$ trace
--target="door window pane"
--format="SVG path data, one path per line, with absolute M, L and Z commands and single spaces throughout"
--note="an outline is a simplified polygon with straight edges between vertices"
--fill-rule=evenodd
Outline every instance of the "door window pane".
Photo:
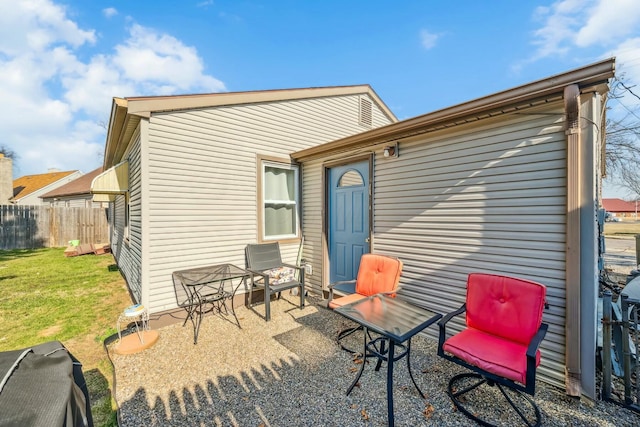
M 357 171 L 353 170 L 349 170 L 343 174 L 340 178 L 338 183 L 338 187 L 355 186 L 364 186 L 364 181 L 361 175 Z

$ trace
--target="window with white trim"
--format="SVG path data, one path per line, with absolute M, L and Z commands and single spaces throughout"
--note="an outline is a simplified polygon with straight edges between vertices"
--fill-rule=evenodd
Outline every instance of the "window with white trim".
M 124 238 L 127 242 L 130 238 L 130 201 L 129 192 L 125 192 L 124 214 Z
M 295 165 L 268 160 L 262 160 L 261 165 L 261 214 L 261 237 L 263 241 L 269 241 L 298 238 L 299 234 L 299 167 Z

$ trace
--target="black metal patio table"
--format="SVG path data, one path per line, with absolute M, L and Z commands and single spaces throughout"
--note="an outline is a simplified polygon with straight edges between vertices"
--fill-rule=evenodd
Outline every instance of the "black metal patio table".
M 231 311 L 239 328 L 241 326 L 235 313 L 234 304 L 234 296 L 240 286 L 247 283 L 247 279 L 252 277 L 251 273 L 232 264 L 226 263 L 224 264 L 213 265 L 172 272 L 172 277 L 177 294 L 182 289 L 185 299 L 182 304 L 178 297 L 178 304 L 187 310 L 187 317 L 184 322 L 191 318 L 194 329 L 194 344 L 197 344 L 199 330 L 204 313 L 215 310 L 221 313 L 223 309 L 228 314 L 226 301 L 231 300 Z M 207 305 L 212 305 L 208 309 Z
M 364 338 L 363 357 L 377 357 L 376 372 L 380 367 L 382 361 L 387 361 L 387 396 L 388 426 L 394 426 L 393 391 L 393 363 L 406 356 L 409 374 L 412 381 L 422 398 L 424 397 L 413 376 L 410 364 L 411 338 L 440 319 L 442 315 L 406 302 L 398 298 L 383 294 L 378 294 L 335 309 L 336 312 L 364 327 Z M 366 362 L 360 365 L 359 372 L 346 392 L 348 396 L 362 375 Z M 370 331 L 379 334 L 378 338 L 371 338 Z M 396 347 L 400 348 L 400 353 L 395 355 Z

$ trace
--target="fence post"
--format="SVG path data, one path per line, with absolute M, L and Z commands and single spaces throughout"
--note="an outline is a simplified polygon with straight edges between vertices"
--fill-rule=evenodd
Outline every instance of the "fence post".
M 631 353 L 629 339 L 629 316 L 628 295 L 624 294 L 620 294 L 621 302 L 622 320 L 623 332 L 622 336 L 623 358 L 624 380 L 624 403 L 628 405 L 632 403 L 631 367 Z
M 603 295 L 603 315 L 602 319 L 603 331 L 602 366 L 603 377 L 602 382 L 602 396 L 603 400 L 610 400 L 611 396 L 611 386 L 612 364 L 611 356 L 612 336 L 612 327 L 611 323 L 612 313 L 612 309 L 611 305 L 612 295 L 611 291 L 606 290 Z

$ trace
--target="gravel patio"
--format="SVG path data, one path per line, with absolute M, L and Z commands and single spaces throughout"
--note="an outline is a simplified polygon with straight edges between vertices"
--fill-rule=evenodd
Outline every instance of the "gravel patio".
M 349 397 L 344 394 L 359 367 L 350 354 L 341 350 L 335 342 L 337 331 L 350 324 L 347 320 L 325 308 L 322 300 L 310 296 L 303 311 L 296 306 L 296 297 L 287 295 L 272 304 L 272 321 L 264 322 L 264 305 L 258 303 L 253 310 L 242 306 L 236 310 L 242 328 L 238 328 L 232 316 L 208 314 L 204 317 L 197 345 L 193 345 L 193 330 L 190 323 L 183 327 L 181 322 L 160 328 L 160 340 L 151 348 L 135 355 L 118 355 L 109 350 L 116 374 L 115 398 L 119 407 L 121 427 L 156 426 L 378 426 L 387 426 L 386 397 L 386 366 L 376 373 L 371 359 L 359 383 Z M 445 391 L 450 377 L 463 369 L 436 356 L 436 342 L 420 336 L 412 341 L 411 363 L 415 377 L 426 398 L 422 399 L 411 382 L 403 359 L 394 366 L 395 421 L 397 426 L 469 426 L 472 421 L 455 411 Z M 564 391 L 538 381 L 535 399 L 542 412 L 544 426 L 631 426 L 640 424 L 640 415 L 608 402 L 585 402 L 567 397 Z M 512 425 L 514 421 L 489 408 L 501 425 Z M 353 345 L 362 344 L 354 337 Z M 488 397 L 488 404 L 496 399 Z

